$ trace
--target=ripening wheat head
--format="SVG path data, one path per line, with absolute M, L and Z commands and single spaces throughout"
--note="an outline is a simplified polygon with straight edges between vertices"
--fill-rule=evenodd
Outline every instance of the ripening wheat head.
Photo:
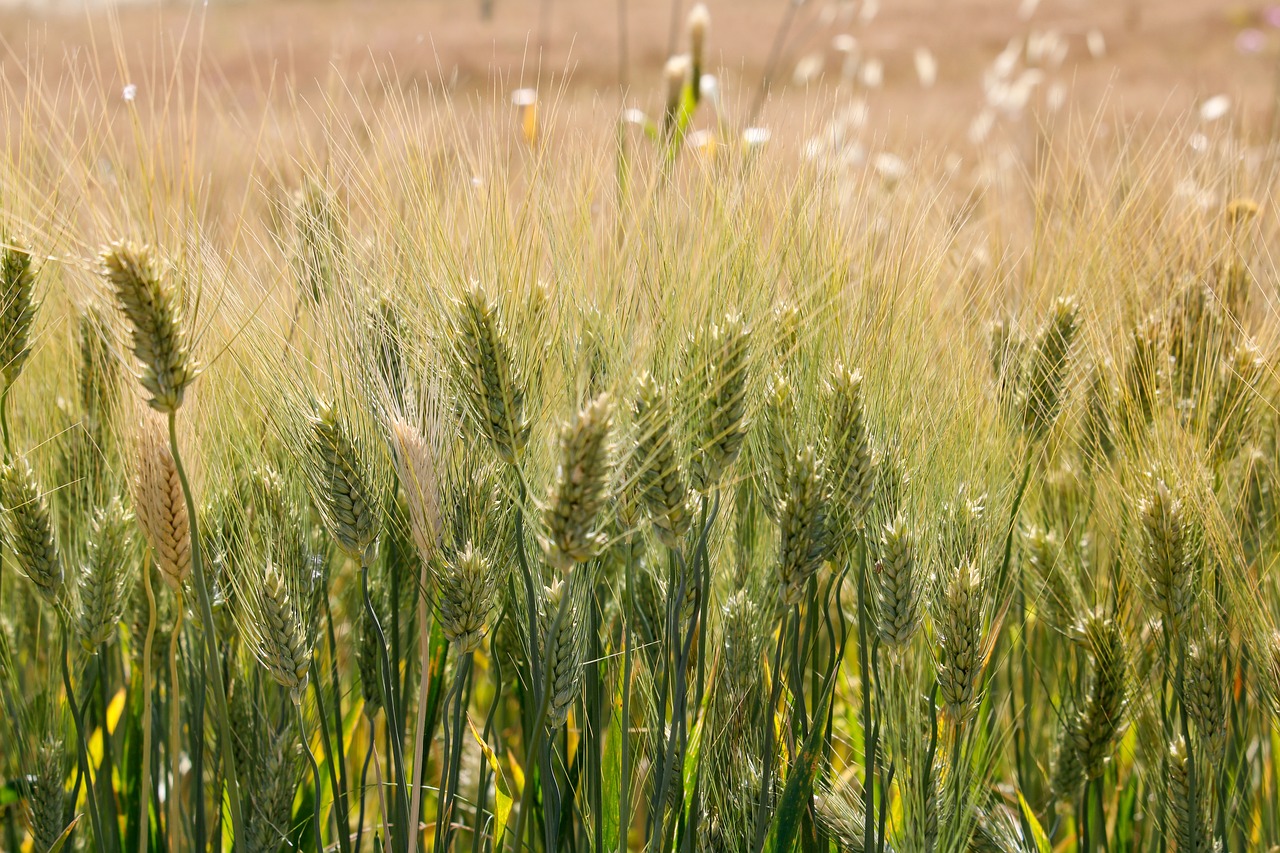
M 631 459 L 635 472 L 633 476 L 642 500 L 660 540 L 669 547 L 678 547 L 679 541 L 691 524 L 690 493 L 684 471 L 677 455 L 672 404 L 667 389 L 647 371 L 638 378 L 632 408 L 635 436 Z
M 19 569 L 35 586 L 41 597 L 51 604 L 57 603 L 64 591 L 64 570 L 47 501 L 31 467 L 24 457 L 17 456 L 0 469 L 0 505 L 3 509 L 7 543 L 16 556 Z
M 687 355 L 687 376 L 683 388 L 688 397 L 687 413 L 690 434 L 694 442 L 689 467 L 691 483 L 696 490 L 705 494 L 713 490 L 721 481 L 738 456 L 747 435 L 747 395 L 750 367 L 751 330 L 741 315 L 731 314 L 718 323 L 713 323 L 694 340 Z
M 608 499 L 611 483 L 612 449 L 610 444 L 612 424 L 612 402 L 606 394 L 602 394 L 580 411 L 574 420 L 564 426 L 560 434 L 556 475 L 543 514 L 543 551 L 550 564 L 564 571 L 595 556 L 603 546 L 606 536 L 601 530 L 601 513 Z
M 380 532 L 382 507 L 380 494 L 359 441 L 346 419 L 332 406 L 319 402 L 306 422 L 306 451 L 303 462 L 312 499 L 329 533 L 346 554 L 353 559 L 363 559 L 376 541 Z
M 82 644 L 88 651 L 113 642 L 131 591 L 135 574 L 131 569 L 131 530 L 135 519 L 117 496 L 105 506 L 95 510 L 80 578 L 80 596 L 79 631 Z
M 1194 559 L 1192 538 L 1181 497 L 1161 479 L 1156 479 L 1139 506 L 1141 527 L 1140 566 L 1147 579 L 1147 587 L 1152 604 L 1163 619 L 1165 630 L 1175 637 L 1188 616 L 1194 599 Z
M 180 298 L 147 247 L 119 241 L 104 249 L 100 256 L 101 274 L 110 286 L 117 304 L 130 326 L 133 353 L 141 365 L 140 381 L 150 396 L 148 404 L 161 413 L 174 413 L 182 404 L 186 389 L 196 377 L 197 366 L 190 352 Z
M 143 413 L 139 420 L 135 441 L 135 457 L 132 481 L 132 493 L 136 516 L 157 566 L 167 584 L 176 591 L 191 573 L 191 541 L 189 520 L 181 482 L 165 429 L 159 418 Z
M 449 343 L 461 399 L 477 431 L 491 442 L 500 458 L 509 464 L 516 464 L 528 441 L 531 428 L 525 410 L 525 386 L 506 329 L 498 310 L 477 283 L 462 292 L 456 307 Z
M 3 374 L 6 385 L 11 385 L 20 374 L 31 352 L 30 342 L 32 325 L 39 303 L 34 299 L 35 274 L 30 253 L 21 247 L 9 246 L 0 255 L 0 340 L 0 370 Z

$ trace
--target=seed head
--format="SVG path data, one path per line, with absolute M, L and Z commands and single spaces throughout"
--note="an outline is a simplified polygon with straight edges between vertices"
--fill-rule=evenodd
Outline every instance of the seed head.
M 953 571 L 944 588 L 936 623 L 940 641 L 939 670 L 938 677 L 940 696 L 951 719 L 961 724 L 968 721 L 976 705 L 978 681 L 984 661 L 984 651 L 982 643 L 983 623 L 981 579 L 974 563 L 965 563 Z
M 19 456 L 0 467 L 0 502 L 3 506 L 6 538 L 16 557 L 19 569 L 32 581 L 40 595 L 50 604 L 56 604 L 63 592 L 64 570 L 56 542 L 48 505 L 32 470 L 25 458 Z
M 112 336 L 105 319 L 96 306 L 89 306 L 79 317 L 79 348 L 80 352 L 78 382 L 82 416 L 90 433 L 99 441 L 114 412 L 119 390 L 119 364 L 112 352 Z
M 1125 378 L 1125 414 L 1131 421 L 1131 428 L 1150 423 L 1154 412 L 1163 364 L 1161 353 L 1159 320 L 1155 317 L 1149 317 L 1134 327 L 1131 333 L 1130 352 Z
M 1207 827 L 1203 824 L 1200 801 L 1204 788 L 1202 784 L 1197 786 L 1196 795 L 1193 800 L 1190 782 L 1193 758 L 1184 739 L 1180 736 L 1169 745 L 1168 767 L 1169 773 L 1168 804 L 1174 820 L 1177 850 L 1190 851 L 1207 851 L 1212 849 L 1209 843 Z
M 881 641 L 891 651 L 901 650 L 909 645 L 920 623 L 920 592 L 918 588 L 916 550 L 914 534 L 903 516 L 899 515 L 894 521 L 885 526 L 880 535 L 879 559 L 875 566 L 877 590 L 877 627 Z
M 610 435 L 612 423 L 612 404 L 608 395 L 602 394 L 580 411 L 575 420 L 562 428 L 560 435 L 558 469 L 543 515 L 544 528 L 543 549 L 549 564 L 565 571 L 594 557 L 605 544 L 605 534 L 600 530 L 601 512 L 609 496 L 611 461 Z
M 766 513 L 776 522 L 780 503 L 787 487 L 788 461 L 798 449 L 796 438 L 793 434 L 796 421 L 796 402 L 794 388 L 783 374 L 779 373 L 771 377 L 767 385 L 761 421 L 762 443 L 761 453 L 762 463 L 760 496 Z
M 1076 301 L 1068 296 L 1057 300 L 1034 342 L 1021 394 L 1025 395 L 1022 416 L 1022 424 L 1031 440 L 1040 440 L 1046 435 L 1058 417 L 1064 392 L 1070 352 L 1079 328 L 1079 309 Z
M 1126 697 L 1126 670 L 1127 662 L 1121 630 L 1114 620 L 1090 615 L 1082 628 L 1093 658 L 1092 688 L 1085 707 L 1079 711 L 1071 727 L 1071 741 L 1078 755 L 1081 768 L 1087 779 L 1096 779 L 1102 776 L 1120 732 Z
M 331 406 L 320 404 L 309 418 L 308 431 L 309 451 L 305 466 L 313 501 L 330 534 L 348 556 L 357 560 L 364 557 L 378 539 L 382 504 L 356 440 L 345 423 Z
M 1243 443 L 1250 437 L 1250 429 L 1257 389 L 1263 376 L 1264 364 L 1260 351 L 1251 341 L 1241 340 L 1222 366 L 1209 425 L 1208 436 L 1215 460 L 1220 464 L 1235 457 Z
M 191 572 L 191 543 L 187 508 L 177 468 L 163 426 L 157 417 L 143 417 L 136 439 L 136 466 L 133 482 L 133 498 L 137 519 L 163 578 L 172 589 L 178 589 Z
M 664 123 L 665 130 L 670 133 L 675 129 L 677 116 L 680 108 L 685 86 L 690 75 L 691 62 L 688 56 L 682 55 L 669 57 L 664 68 L 664 78 L 666 86 L 666 105 Z
M 1085 389 L 1085 410 L 1083 420 L 1083 435 L 1082 442 L 1086 457 L 1092 465 L 1103 465 L 1115 456 L 1115 428 L 1113 420 L 1114 406 L 1118 393 L 1111 375 L 1112 370 L 1109 362 L 1095 362 L 1090 370 Z
M 149 406 L 162 413 L 174 412 L 182 405 L 186 388 L 196 377 L 197 367 L 189 351 L 180 302 L 172 287 L 160 271 L 148 248 L 120 241 L 103 250 L 100 257 L 101 273 L 111 287 L 118 306 L 131 326 L 132 351 L 143 367 L 139 380 L 150 395 Z
M 312 655 L 312 644 L 308 638 L 306 604 L 298 593 L 289 589 L 289 584 L 281 571 L 268 561 L 262 576 L 260 591 L 249 597 L 248 613 L 244 626 L 246 635 L 257 658 L 276 682 L 288 690 L 295 704 L 301 702 L 307 686 Z
M 692 366 L 694 374 L 686 388 L 693 396 L 690 408 L 695 441 L 690 468 L 691 481 L 697 491 L 706 494 L 716 487 L 737 458 L 747 434 L 746 405 L 750 330 L 739 315 L 730 315 L 718 324 L 713 324 L 696 347 Z
M 648 372 L 640 375 L 632 408 L 636 437 L 632 457 L 636 470 L 634 477 L 659 539 L 670 547 L 678 547 L 680 537 L 688 530 L 691 521 L 689 488 L 676 453 L 676 445 L 672 430 L 673 417 L 670 399 L 665 388 Z
M 498 588 L 496 575 L 487 559 L 475 550 L 471 543 L 467 543 L 465 549 L 453 558 L 446 560 L 435 578 L 437 605 L 441 627 L 445 638 L 462 654 L 473 652 L 479 647 L 488 631 L 488 624 L 496 604 Z
M 1189 613 L 1194 596 L 1192 545 L 1181 501 L 1163 480 L 1157 480 L 1140 507 L 1141 527 L 1141 566 L 1147 576 L 1152 603 L 1163 619 L 1166 630 L 1176 635 Z
M 47 851 L 52 849 L 66 828 L 66 797 L 65 792 L 66 770 L 65 748 L 62 744 L 50 736 L 37 750 L 34 772 L 29 778 L 30 786 L 26 799 L 26 814 L 34 844 L 33 849 Z
M 439 453 L 432 438 L 400 417 L 392 417 L 390 424 L 393 454 L 398 478 L 409 509 L 412 534 L 422 560 L 430 561 L 436 552 L 442 528 L 440 500 L 440 476 Z
M 779 588 L 783 605 L 791 606 L 800 603 L 809 578 L 818 570 L 827 553 L 826 498 L 823 468 L 815 449 L 810 445 L 800 451 L 788 467 L 788 485 L 780 510 Z
M 88 540 L 86 557 L 80 579 L 80 600 L 79 631 L 82 644 L 89 652 L 114 641 L 132 586 L 133 575 L 128 564 L 130 556 L 130 534 L 133 518 L 119 498 L 113 498 L 107 505 L 95 511 Z
M 1215 764 L 1221 760 L 1226 737 L 1227 676 L 1221 641 L 1212 638 L 1188 645 L 1185 681 L 1187 711 L 1210 764 Z
M 696 100 L 699 95 L 700 76 L 705 66 L 705 50 L 706 40 L 710 24 L 710 14 L 705 4 L 697 3 L 690 12 L 687 19 L 687 25 L 690 45 L 691 77 L 693 95 Z
M 19 246 L 6 246 L 0 256 L 0 326 L 0 366 L 6 385 L 12 385 L 20 374 L 31 352 L 30 343 L 32 325 L 39 304 L 34 297 L 35 273 L 31 266 L 31 254 Z
M 498 312 L 479 285 L 473 285 L 462 293 L 455 314 L 451 347 L 461 393 L 469 413 L 479 432 L 491 441 L 501 460 L 514 465 L 527 444 L 531 428 L 525 413 L 525 389 Z
M 570 708 L 580 692 L 585 646 L 578 603 L 569 585 L 576 575 L 568 582 L 559 580 L 544 589 L 540 619 L 540 627 L 544 640 L 544 666 L 549 676 L 551 686 L 548 705 L 547 726 L 550 731 L 555 731 L 565 724 Z M 554 624 L 557 612 L 563 607 L 558 625 Z M 569 601 L 561 602 L 565 595 L 570 596 Z
M 863 527 L 873 494 L 875 480 L 870 436 L 864 412 L 861 373 L 836 365 L 828 384 L 827 440 L 834 513 L 842 535 L 848 536 Z

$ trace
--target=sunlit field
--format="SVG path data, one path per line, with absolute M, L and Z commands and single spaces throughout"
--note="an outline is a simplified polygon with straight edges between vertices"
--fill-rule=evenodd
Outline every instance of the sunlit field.
M 0 3 L 0 851 L 319 851 L 925 853 L 1269 850 L 1280 843 L 1280 336 L 1275 189 L 1280 169 L 1280 7 L 1204 2 L 724 0 L 716 3 L 451 2 Z

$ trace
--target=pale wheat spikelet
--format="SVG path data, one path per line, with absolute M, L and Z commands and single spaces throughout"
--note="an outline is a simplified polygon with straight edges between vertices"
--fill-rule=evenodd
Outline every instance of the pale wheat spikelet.
M 436 572 L 435 581 L 438 617 L 443 634 L 460 655 L 467 654 L 479 648 L 488 631 L 498 595 L 497 576 L 488 559 L 479 553 L 469 541 L 462 552 L 450 558 L 442 558 L 443 566 Z
M 28 779 L 30 787 L 27 794 L 25 812 L 31 833 L 34 851 L 50 851 L 66 828 L 66 796 L 65 792 L 66 764 L 63 745 L 50 736 L 38 747 L 34 772 Z
M 1228 684 L 1225 659 L 1221 639 L 1210 637 L 1188 645 L 1184 689 L 1188 715 L 1195 727 L 1198 740 L 1211 766 L 1221 760 L 1225 746 L 1227 719 L 1227 692 Z
M 1036 603 L 1037 612 L 1042 614 L 1049 626 L 1062 634 L 1071 628 L 1077 612 L 1078 596 L 1067 565 L 1063 545 L 1059 537 L 1054 531 L 1039 527 L 1029 527 L 1023 533 L 1023 551 L 1027 564 L 1040 586 L 1040 596 Z
M 295 703 L 300 703 L 307 687 L 312 655 L 312 644 L 308 636 L 306 603 L 274 564 L 268 561 L 252 594 L 246 596 L 246 610 L 241 628 L 255 656 L 275 681 L 288 690 Z
M 1125 397 L 1123 410 L 1130 422 L 1130 429 L 1150 423 L 1158 400 L 1160 383 L 1164 370 L 1160 336 L 1160 324 L 1158 318 L 1148 317 L 1133 327 L 1130 337 L 1130 353 L 1125 373 L 1124 388 Z
M 731 595 L 722 607 L 721 633 L 724 647 L 720 675 L 723 680 L 718 696 L 734 707 L 739 707 L 743 701 L 760 682 L 761 672 L 761 654 L 763 650 L 764 634 L 760 629 L 761 614 L 745 590 L 740 589 Z M 751 709 L 742 709 L 749 713 Z
M 940 697 L 950 718 L 960 724 L 967 723 L 976 706 L 978 683 L 984 661 L 982 583 L 978 570 L 973 563 L 964 563 L 957 567 L 946 581 L 934 620 L 939 637 L 938 680 Z
M 877 629 L 882 643 L 891 651 L 902 650 L 909 645 L 920 623 L 920 595 L 915 536 L 904 516 L 900 515 L 882 529 L 880 536 L 879 558 L 875 566 Z
M 359 610 L 356 661 L 359 673 L 365 714 L 372 719 L 382 706 L 379 667 L 380 656 L 385 649 L 373 617 L 368 608 L 361 606 Z M 384 610 L 386 597 L 383 593 L 383 585 L 371 579 L 369 594 L 376 612 Z M 385 620 L 385 615 L 378 613 L 378 624 Z
M 799 451 L 789 465 L 787 489 L 780 510 L 780 541 L 778 561 L 779 595 L 783 604 L 789 606 L 798 604 L 803 596 L 806 584 L 820 566 L 827 553 L 826 507 L 827 501 L 822 463 L 812 445 Z
M 988 355 L 993 377 L 996 383 L 998 397 L 1002 404 L 1010 406 L 1022 379 L 1022 368 L 1027 345 L 1025 338 L 1012 319 L 1007 317 L 992 322 L 988 329 Z
M 1110 461 L 1115 455 L 1115 427 L 1113 413 L 1116 400 L 1119 394 L 1112 377 L 1113 369 L 1109 361 L 1097 361 L 1091 366 L 1085 386 L 1085 408 L 1082 419 L 1082 447 L 1089 463 L 1097 467 Z
M 779 506 L 787 487 L 788 461 L 793 453 L 799 449 L 793 432 L 797 417 L 795 392 L 791 384 L 783 374 L 779 373 L 772 376 L 767 383 L 760 424 L 762 446 L 759 451 L 763 469 L 760 473 L 761 487 L 759 493 L 763 507 L 771 519 L 778 521 Z
M 509 464 L 515 464 L 527 444 L 531 428 L 525 410 L 525 389 L 506 331 L 496 308 L 477 283 L 462 292 L 456 311 L 450 345 L 463 401 L 478 431 L 490 441 L 501 459 Z
M 823 782 L 820 790 L 813 793 L 813 812 L 816 823 L 826 834 L 840 853 L 865 853 L 866 830 L 862 794 L 843 785 L 837 788 L 831 782 Z
M 5 537 L 9 546 L 15 554 L 19 570 L 32 581 L 42 598 L 52 604 L 58 603 L 64 591 L 64 569 L 55 538 L 51 516 L 46 498 L 28 462 L 21 455 L 0 467 L 0 506 L 3 506 Z
M 1057 419 L 1066 385 L 1066 377 L 1071 350 L 1080 326 L 1078 305 L 1072 297 L 1062 297 L 1057 300 L 1044 324 L 1037 334 L 1031 350 L 1022 388 L 1024 399 L 1022 414 L 1022 426 L 1032 440 L 1039 440 L 1047 434 Z
M 799 307 L 792 302 L 784 300 L 773 310 L 774 342 L 774 353 L 779 361 L 784 364 L 791 363 L 800 350 L 800 327 L 804 318 Z
M 164 580 L 173 589 L 179 589 L 191 572 L 191 543 L 189 519 L 178 470 L 163 425 L 157 417 L 143 415 L 136 436 L 136 458 L 132 489 L 136 517 Z
M 34 299 L 35 273 L 29 251 L 17 246 L 6 246 L 0 256 L 0 344 L 0 366 L 6 386 L 16 381 L 30 354 L 31 329 L 39 303 Z
M 676 443 L 672 428 L 674 421 L 670 398 L 665 388 L 647 371 L 638 378 L 636 393 L 632 406 L 635 428 L 635 441 L 632 457 L 635 468 L 635 481 L 659 539 L 669 547 L 678 547 L 680 539 L 689 528 L 691 521 L 689 488 L 676 452 Z
M 612 460 L 611 436 L 612 420 L 612 404 L 608 395 L 602 394 L 581 410 L 574 420 L 561 428 L 556 476 L 542 514 L 544 530 L 541 544 L 547 561 L 553 566 L 565 571 L 594 557 L 604 545 L 605 535 L 601 529 L 601 513 L 609 497 Z
M 313 305 L 320 305 L 337 285 L 341 270 L 341 256 L 344 244 L 343 230 L 338 212 L 338 203 L 333 194 L 317 181 L 309 178 L 292 198 L 293 231 L 294 242 L 293 261 L 299 289 Z
M 1180 397 L 1194 400 L 1209 379 L 1218 359 L 1232 334 L 1220 307 L 1218 298 L 1204 281 L 1193 279 L 1183 286 L 1168 315 L 1165 332 L 1176 390 Z
M 980 556 L 979 551 L 983 545 L 983 531 L 986 514 L 986 495 L 969 496 L 966 486 L 962 485 L 956 499 L 943 506 L 943 520 L 939 537 L 940 557 L 945 564 L 953 566 L 976 562 Z
M 118 398 L 119 384 L 119 362 L 113 354 L 113 337 L 106 320 L 97 306 L 90 305 L 81 313 L 78 326 L 79 361 L 77 378 L 81 413 L 91 434 L 99 439 L 113 416 Z
M 391 443 L 397 476 L 409 510 L 411 531 L 421 559 L 427 562 L 435 554 L 442 529 L 440 498 L 441 480 L 441 462 L 437 436 L 430 435 L 397 416 L 390 418 Z
M 1071 713 L 1059 728 L 1055 742 L 1050 777 L 1050 785 L 1052 793 L 1061 802 L 1074 802 L 1084 782 L 1085 776 L 1080 756 L 1074 737 L 1075 714 Z
M 1101 777 L 1122 729 L 1122 721 L 1126 700 L 1126 671 L 1127 661 L 1121 629 L 1114 620 L 1090 615 L 1082 629 L 1093 660 L 1092 685 L 1086 704 L 1078 713 L 1071 727 L 1071 741 L 1078 755 L 1082 771 L 1089 780 Z
M 329 533 L 345 553 L 354 560 L 362 560 L 377 540 L 382 509 L 378 491 L 371 479 L 367 464 L 349 427 L 332 406 L 319 403 L 308 420 L 308 451 L 304 464 L 313 502 Z
M 696 443 L 690 463 L 691 482 L 697 491 L 707 494 L 718 485 L 739 455 L 747 434 L 746 403 L 751 335 L 749 327 L 741 317 L 734 314 L 711 326 L 695 345 L 692 365 L 694 373 L 685 389 L 691 396 L 690 421 Z
M 1220 463 L 1232 459 L 1249 437 L 1256 391 L 1264 373 L 1264 362 L 1260 351 L 1251 341 L 1242 340 L 1223 364 L 1209 422 L 1208 437 L 1215 460 Z
M 1164 621 L 1165 629 L 1176 638 L 1180 628 L 1188 616 L 1194 598 L 1192 543 L 1182 501 L 1164 481 L 1157 479 L 1140 506 L 1141 540 L 1140 563 L 1148 581 L 1148 589 L 1153 605 Z
M 580 607 L 573 585 L 575 574 L 567 581 L 559 580 L 544 589 L 540 619 L 540 632 L 543 636 L 544 664 L 550 686 L 547 716 L 547 728 L 553 732 L 565 724 L 570 708 L 580 693 L 585 649 Z M 561 610 L 561 615 L 556 625 L 556 614 Z
M 134 520 L 119 498 L 113 498 L 107 505 L 95 511 L 88 540 L 86 557 L 80 579 L 80 607 L 78 625 L 82 646 L 91 651 L 114 641 L 132 588 L 133 573 L 128 562 L 131 556 L 130 529 Z
M 873 492 L 874 480 L 873 457 L 869 431 L 864 410 L 862 377 L 859 371 L 851 371 L 837 364 L 827 384 L 827 448 L 834 512 L 842 535 L 847 536 L 863 528 Z
M 1208 827 L 1204 824 L 1200 803 L 1204 789 L 1203 784 L 1197 786 L 1193 799 L 1190 782 L 1193 758 L 1183 738 L 1180 736 L 1169 745 L 1168 766 L 1169 773 L 1167 794 L 1168 806 L 1174 819 L 1175 837 L 1178 851 L 1210 851 Z
M 384 296 L 373 306 L 368 309 L 366 319 L 368 352 L 365 357 L 372 365 L 380 387 L 389 395 L 397 410 L 403 410 L 407 401 L 409 365 L 406 350 L 409 340 L 409 333 L 402 310 L 392 299 Z
M 161 413 L 174 413 L 182 404 L 186 388 L 196 377 L 197 366 L 189 350 L 180 299 L 162 273 L 149 248 L 119 241 L 103 250 L 100 257 L 101 273 L 111 287 L 118 306 L 131 326 L 132 351 L 142 366 L 141 383 L 150 396 L 149 405 Z

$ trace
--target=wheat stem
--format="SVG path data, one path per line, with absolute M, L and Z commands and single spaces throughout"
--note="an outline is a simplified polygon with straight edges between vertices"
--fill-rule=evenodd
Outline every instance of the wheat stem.
M 169 842 L 171 851 L 181 849 L 180 796 L 181 756 L 181 708 L 177 656 L 184 614 L 181 585 L 175 589 L 175 620 L 170 639 L 168 660 L 169 676 L 169 739 L 168 748 L 170 764 L 170 780 L 166 789 L 168 810 Z
M 299 726 L 299 736 L 305 751 L 312 774 L 315 793 L 313 808 L 313 828 L 317 850 L 323 851 L 321 812 L 321 774 L 311 746 L 302 705 L 302 696 L 294 695 L 293 702 Z
M 200 610 L 202 634 L 205 640 L 206 668 L 212 671 L 215 691 L 215 707 L 217 714 L 223 767 L 229 795 L 233 837 L 244 838 L 244 822 L 235 757 L 232 750 L 232 736 L 222 664 L 220 659 L 210 596 L 204 570 L 198 530 L 198 514 L 182 460 L 177 439 L 175 410 L 170 410 L 167 415 L 170 447 L 185 499 L 190 535 L 191 569 Z
M 61 673 L 67 701 L 77 733 L 77 749 L 80 772 L 85 781 L 87 789 L 86 794 L 95 841 L 108 850 L 113 849 L 114 845 L 110 844 L 103 828 L 98 805 L 97 785 L 94 778 L 87 753 L 87 743 L 81 706 L 77 702 L 70 677 L 69 666 L 68 636 L 70 631 L 66 616 L 60 616 L 61 648 Z
M 149 811 L 151 790 L 152 724 L 152 703 L 153 699 L 151 666 L 153 645 L 156 623 L 156 603 L 151 580 L 151 567 L 149 561 L 144 561 L 142 571 L 148 607 L 148 620 L 142 655 L 142 679 L 143 699 L 142 730 L 143 734 L 139 825 L 139 853 L 147 853 L 150 839 Z

